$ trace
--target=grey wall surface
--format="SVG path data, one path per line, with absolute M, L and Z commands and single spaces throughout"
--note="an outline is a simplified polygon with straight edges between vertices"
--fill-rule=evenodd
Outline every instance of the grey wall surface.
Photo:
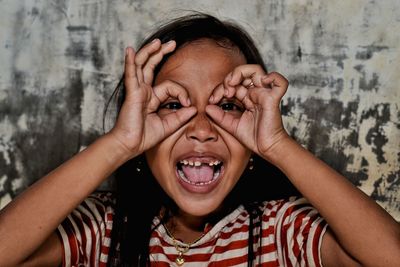
M 252 34 L 260 47 L 269 69 L 281 72 L 289 79 L 291 86 L 282 103 L 285 127 L 298 141 L 349 179 L 391 213 L 396 219 L 400 220 L 400 80 L 398 73 L 400 65 L 400 4 L 399 0 L 371 1 L 354 0 L 346 1 L 278 0 L 258 1 L 216 0 L 198 1 L 165 1 L 47 0 L 0 0 L 0 207 L 4 205 L 30 184 L 92 142 L 102 131 L 102 114 L 104 105 L 122 73 L 124 48 L 129 45 L 135 46 L 159 22 L 183 13 L 177 10 L 192 9 L 211 13 L 225 19 L 234 19 Z

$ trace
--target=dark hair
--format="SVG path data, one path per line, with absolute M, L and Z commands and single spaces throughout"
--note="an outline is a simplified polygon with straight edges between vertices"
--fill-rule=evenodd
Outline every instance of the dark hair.
M 143 155 L 127 162 L 116 171 L 117 197 L 116 211 L 113 227 L 109 266 L 146 266 L 149 261 L 149 242 L 152 232 L 156 226 L 152 226 L 153 218 L 158 215 L 162 207 L 166 207 L 172 212 L 176 207 L 174 202 L 169 198 L 152 175 Z M 230 22 L 224 22 L 210 15 L 196 12 L 173 20 L 162 26 L 158 30 L 143 41 L 141 47 L 157 38 L 163 43 L 175 39 L 177 45 L 176 50 L 188 43 L 205 38 L 213 40 L 218 44 L 229 49 L 238 49 L 244 56 L 248 64 L 259 64 L 266 70 L 265 65 L 259 52 L 250 36 L 240 27 Z M 251 171 L 246 170 L 239 181 L 226 200 L 227 205 L 235 209 L 238 205 L 243 204 L 250 214 L 249 239 L 250 245 L 255 241 L 251 230 L 255 216 L 261 216 L 257 212 L 257 202 L 291 195 L 297 192 L 280 171 L 260 158 L 254 157 L 255 168 Z M 118 106 L 117 112 L 124 101 L 125 89 L 122 77 L 112 96 L 116 101 Z M 251 266 L 254 257 L 253 246 L 249 246 L 249 266 Z M 167 55 L 155 70 L 155 76 L 168 58 Z M 141 199 L 140 191 L 145 194 L 146 200 Z M 286 192 L 286 196 L 277 192 Z

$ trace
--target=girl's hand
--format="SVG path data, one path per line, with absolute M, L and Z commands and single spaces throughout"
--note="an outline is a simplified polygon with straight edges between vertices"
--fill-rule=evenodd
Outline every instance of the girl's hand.
M 126 51 L 124 81 L 126 92 L 125 100 L 120 111 L 116 124 L 110 132 L 127 150 L 131 157 L 135 157 L 155 145 L 175 131 L 191 118 L 196 113 L 196 109 L 190 106 L 190 102 L 186 90 L 175 83 L 167 81 L 152 87 L 155 67 L 159 64 L 165 54 L 174 51 L 176 44 L 173 40 L 167 43 L 161 44 L 160 40 L 157 39 L 148 44 L 136 53 L 132 48 L 128 47 Z M 161 117 L 157 114 L 160 104 L 170 98 L 179 100 L 183 108 L 169 114 Z
M 223 83 L 215 89 L 209 101 L 211 105 L 207 106 L 206 111 L 208 114 L 217 124 L 230 133 L 251 150 L 266 159 L 271 159 L 271 152 L 272 148 L 283 140 L 289 137 L 283 126 L 279 107 L 281 99 L 285 93 L 288 87 L 288 82 L 281 74 L 274 72 L 267 74 L 264 71 L 259 65 L 242 65 L 237 67 L 230 73 L 226 77 Z M 219 104 L 222 108 L 228 102 L 236 107 L 224 110 L 215 105 Z

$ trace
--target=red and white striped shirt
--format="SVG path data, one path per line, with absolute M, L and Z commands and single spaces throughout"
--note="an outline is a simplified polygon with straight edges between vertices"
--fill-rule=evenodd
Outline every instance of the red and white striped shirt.
M 260 208 L 262 215 L 254 220 L 254 234 L 256 241 L 253 246 L 255 266 L 273 267 L 278 266 L 321 266 L 320 251 L 321 241 L 327 225 L 315 209 L 303 198 L 294 198 L 283 200 L 263 202 Z M 87 199 L 68 216 L 58 229 L 64 247 L 63 266 L 106 266 L 109 250 L 115 202 L 111 193 L 92 195 Z M 189 250 L 184 253 L 185 266 L 247 266 L 249 215 L 243 206 L 239 207 L 209 229 L 202 238 L 190 246 Z M 178 254 L 172 239 L 167 233 L 164 227 L 161 223 L 153 232 L 150 241 L 150 258 L 152 266 L 177 266 L 175 262 Z M 159 218 L 154 218 L 154 225 L 159 224 Z

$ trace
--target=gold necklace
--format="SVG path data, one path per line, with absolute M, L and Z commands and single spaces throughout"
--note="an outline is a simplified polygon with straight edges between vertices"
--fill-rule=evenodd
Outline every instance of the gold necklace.
M 166 231 L 168 235 L 172 238 L 173 244 L 178 254 L 177 259 L 176 257 L 175 262 L 178 266 L 182 266 L 185 263 L 184 254 L 189 251 L 190 247 L 195 243 L 199 241 L 206 233 L 204 231 L 203 234 L 192 242 L 188 243 L 184 243 L 183 245 L 179 244 L 177 240 L 168 229 L 165 224 L 163 224 Z

